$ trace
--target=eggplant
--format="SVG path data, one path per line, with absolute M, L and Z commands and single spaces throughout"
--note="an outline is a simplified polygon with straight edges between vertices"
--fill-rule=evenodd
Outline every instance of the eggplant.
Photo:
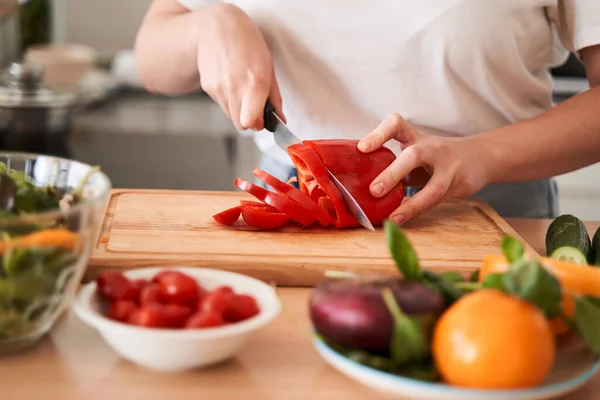
M 338 345 L 377 353 L 388 352 L 395 322 L 382 296 L 383 288 L 389 288 L 402 312 L 423 322 L 424 335 L 429 336 L 434 323 L 445 307 L 444 301 L 439 292 L 419 282 L 378 276 L 362 277 L 326 279 L 315 286 L 309 301 L 309 313 L 313 327 L 317 333 Z

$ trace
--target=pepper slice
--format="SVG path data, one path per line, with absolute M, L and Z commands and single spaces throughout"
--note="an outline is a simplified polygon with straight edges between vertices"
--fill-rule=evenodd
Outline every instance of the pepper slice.
M 252 173 L 265 183 L 273 188 L 279 193 L 297 202 L 309 212 L 313 213 L 316 215 L 319 222 L 322 226 L 326 227 L 333 224 L 334 220 L 307 194 L 286 183 L 283 182 L 265 171 L 255 168 Z
M 249 208 L 258 210 L 263 212 L 272 213 L 279 213 L 279 211 L 275 208 L 267 204 L 254 201 L 245 200 L 241 200 L 240 202 L 242 210 L 243 209 L 247 209 Z
M 278 193 L 272 192 L 253 184 L 239 178 L 236 178 L 235 185 L 242 190 L 243 190 L 252 195 L 259 200 L 275 208 L 280 212 L 286 215 L 300 224 L 304 226 L 310 226 L 315 222 L 316 216 L 308 212 L 304 209 L 296 202 Z
M 290 218 L 285 214 L 278 212 L 265 211 L 253 206 L 252 206 L 242 208 L 242 217 L 247 224 L 253 227 L 263 230 L 272 230 L 280 228 L 289 222 Z
M 335 220 L 335 227 L 339 228 L 360 226 L 347 211 L 345 203 L 341 194 L 335 185 L 330 179 L 327 171 L 317 152 L 305 143 L 300 143 L 288 147 L 288 151 L 298 171 L 298 181 L 301 190 L 309 195 L 313 201 L 316 201 L 319 207 L 328 213 Z
M 217 222 L 223 225 L 229 226 L 236 222 L 239 218 L 242 211 L 242 208 L 239 206 L 237 206 L 232 208 L 225 210 L 212 216 Z

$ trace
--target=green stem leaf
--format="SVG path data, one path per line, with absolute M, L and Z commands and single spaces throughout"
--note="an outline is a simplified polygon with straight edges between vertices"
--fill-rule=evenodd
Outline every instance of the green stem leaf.
M 386 220 L 384 223 L 384 228 L 389 249 L 394 260 L 400 272 L 406 280 L 421 281 L 422 279 L 422 272 L 418 258 L 412 246 L 401 229 L 390 220 Z
M 575 314 L 574 323 L 580 335 L 590 347 L 596 355 L 600 355 L 600 299 L 589 296 L 577 296 L 575 299 Z
M 560 282 L 537 261 L 521 259 L 510 266 L 509 270 L 503 275 L 503 283 L 506 291 L 515 295 L 520 298 L 536 305 L 549 318 L 553 318 L 557 316 L 561 308 L 561 304 L 562 292 Z
M 514 237 L 509 235 L 505 235 L 502 240 L 501 248 L 505 256 L 510 264 L 511 264 L 522 259 L 524 254 L 524 249 L 521 243 Z
M 401 366 L 413 362 L 425 359 L 429 354 L 428 343 L 423 333 L 419 322 L 403 313 L 397 303 L 392 292 L 389 288 L 384 288 L 382 294 L 384 301 L 394 319 L 394 326 L 390 346 L 390 352 L 391 358 L 396 365 Z

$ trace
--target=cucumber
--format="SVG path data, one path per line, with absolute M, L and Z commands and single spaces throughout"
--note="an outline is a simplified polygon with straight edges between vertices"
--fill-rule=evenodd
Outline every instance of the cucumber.
M 581 251 L 587 260 L 586 264 L 589 264 L 592 259 L 592 249 L 590 237 L 585 226 L 581 220 L 574 216 L 569 214 L 563 214 L 553 220 L 546 233 L 545 243 L 547 256 L 551 256 L 558 248 L 566 246 L 573 247 Z
M 600 266 L 600 226 L 596 231 L 593 237 L 592 242 L 592 251 L 593 255 L 591 259 L 591 263 L 596 266 Z
M 558 248 L 552 252 L 550 258 L 560 260 L 567 261 L 583 265 L 588 265 L 588 261 L 586 256 L 582 253 L 580 249 L 570 246 L 564 246 Z

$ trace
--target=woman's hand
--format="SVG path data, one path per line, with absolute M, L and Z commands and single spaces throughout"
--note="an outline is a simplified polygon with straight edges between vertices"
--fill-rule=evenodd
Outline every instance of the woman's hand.
M 381 197 L 386 194 L 403 179 L 411 187 L 424 187 L 418 193 L 410 197 L 389 216 L 397 225 L 409 220 L 442 201 L 472 195 L 479 191 L 487 182 L 486 164 L 482 149 L 477 147 L 469 138 L 448 138 L 426 135 L 419 132 L 398 114 L 391 114 L 371 133 L 362 139 L 358 145 L 359 150 L 366 153 L 374 151 L 393 138 L 401 143 L 402 152 L 391 165 L 386 168 L 371 184 L 370 189 L 373 196 Z
M 282 102 L 273 67 L 272 57 L 261 32 L 256 25 L 241 9 L 234 5 L 223 3 L 211 6 L 210 17 L 204 19 L 207 25 L 199 27 L 197 37 L 197 62 L 202 89 L 216 101 L 233 122 L 237 129 L 248 129 L 259 130 L 264 127 L 263 111 L 268 97 L 275 107 L 279 116 L 285 121 L 282 111 Z

